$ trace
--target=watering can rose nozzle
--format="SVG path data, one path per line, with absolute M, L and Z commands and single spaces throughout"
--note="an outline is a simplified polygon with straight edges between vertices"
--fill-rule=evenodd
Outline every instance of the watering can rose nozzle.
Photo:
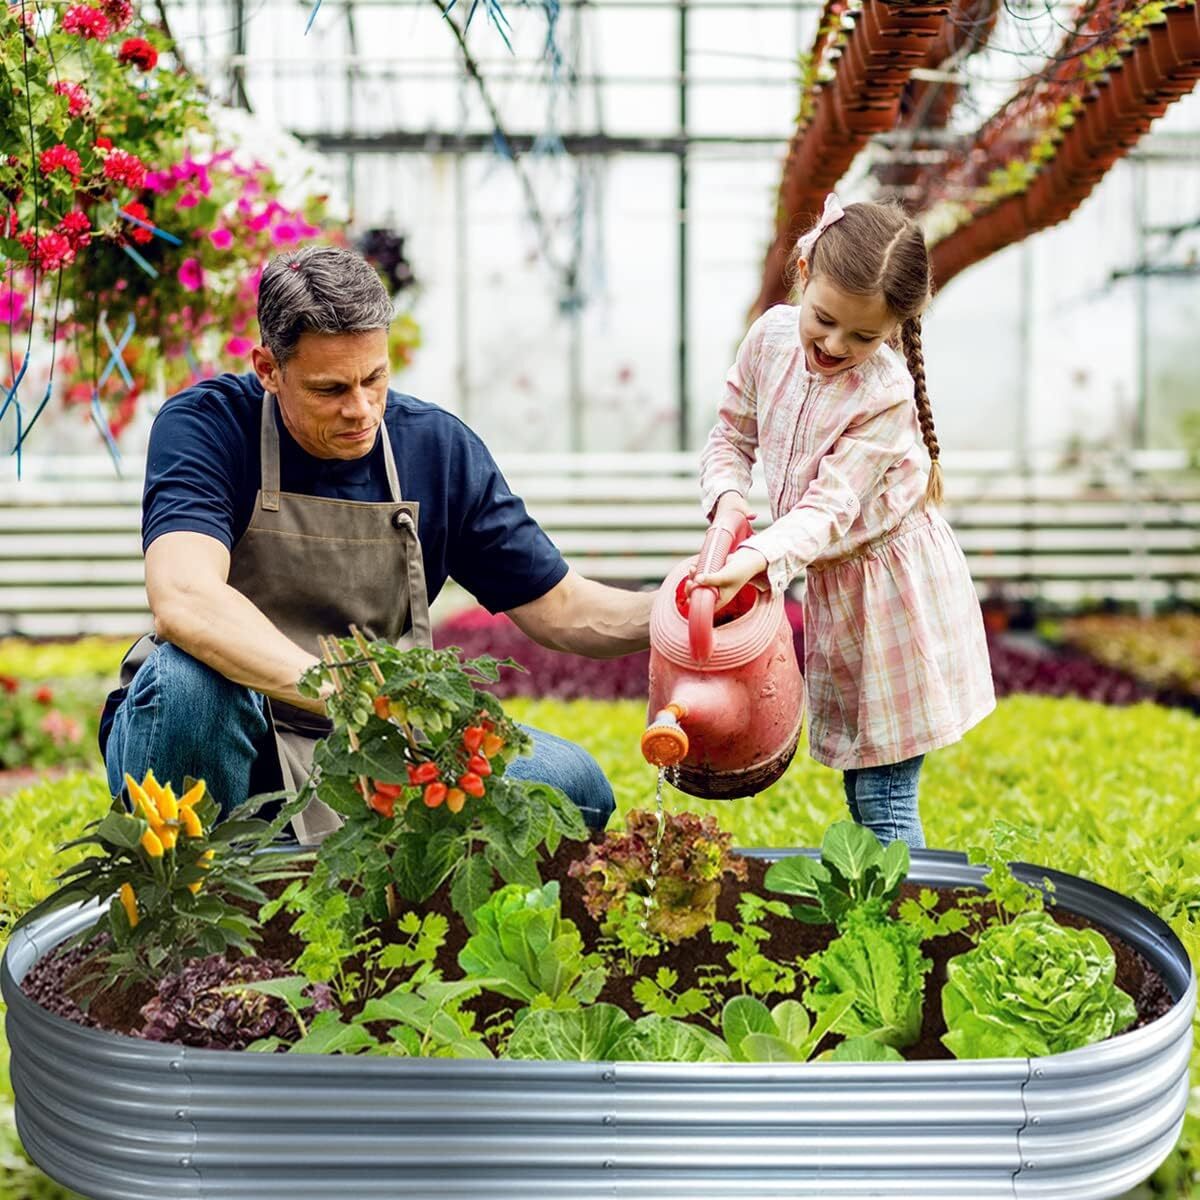
M 657 713 L 641 737 L 641 749 L 644 757 L 650 764 L 660 767 L 674 766 L 683 760 L 688 753 L 689 741 L 686 733 L 680 725 L 680 719 L 686 715 L 686 710 L 682 705 L 671 703 Z

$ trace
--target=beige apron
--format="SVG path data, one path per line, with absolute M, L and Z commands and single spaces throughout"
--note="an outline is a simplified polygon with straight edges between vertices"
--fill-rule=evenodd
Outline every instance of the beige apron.
M 261 425 L 261 484 L 251 522 L 232 550 L 228 583 L 255 604 L 280 631 L 317 657 L 319 635 L 346 635 L 352 622 L 370 636 L 406 645 L 432 646 L 422 554 L 417 534 L 418 503 L 402 501 L 392 446 L 384 423 L 381 427 L 390 501 L 379 503 L 331 499 L 280 492 L 280 440 L 275 421 L 275 397 L 264 394 Z M 315 741 L 331 731 L 328 719 L 279 701 L 267 700 L 267 713 L 274 736 L 285 789 L 296 791 L 311 770 Z M 292 823 L 299 842 L 319 842 L 341 825 L 341 818 L 316 798 Z M 122 668 L 122 683 L 136 671 L 135 657 L 146 638 L 131 650 Z M 400 636 L 411 613 L 411 630 Z M 139 658 L 143 661 L 153 647 L 147 645 Z

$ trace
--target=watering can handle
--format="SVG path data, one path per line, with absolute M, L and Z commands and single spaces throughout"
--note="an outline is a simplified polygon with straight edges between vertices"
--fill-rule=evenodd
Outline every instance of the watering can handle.
M 749 523 L 741 512 L 728 511 L 717 516 L 709 528 L 702 546 L 696 568 L 697 575 L 720 570 L 733 550 L 753 532 Z M 697 664 L 703 666 L 712 654 L 715 608 L 719 592 L 715 587 L 694 587 L 689 600 L 689 644 L 691 655 Z

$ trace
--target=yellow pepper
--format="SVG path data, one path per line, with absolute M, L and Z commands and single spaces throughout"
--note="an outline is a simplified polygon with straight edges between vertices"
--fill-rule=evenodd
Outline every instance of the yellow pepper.
M 164 821 L 172 822 L 178 820 L 179 806 L 171 786 L 168 784 L 165 788 L 161 789 L 161 793 L 158 799 L 157 807 Z
M 193 785 L 179 800 L 180 809 L 189 808 L 200 802 L 205 795 L 206 787 L 204 780 L 200 780 Z
M 119 896 L 126 913 L 130 928 L 135 928 L 139 922 L 139 918 L 135 894 L 131 885 L 127 882 L 122 884 L 119 890 Z
M 178 835 L 178 829 L 173 825 L 165 826 L 158 832 L 158 836 L 164 850 L 172 850 L 176 843 Z
M 206 870 L 213 859 L 215 855 L 215 851 L 210 848 L 203 853 L 197 861 L 197 864 Z M 198 880 L 188 885 L 190 891 L 194 894 L 198 894 L 202 887 L 203 881 Z
M 125 779 L 126 786 L 137 808 L 153 830 L 157 833 L 162 828 L 163 820 L 155 803 L 148 793 L 127 773 Z
M 162 858 L 164 851 L 164 841 L 152 830 L 147 830 L 140 839 L 140 844 L 151 858 Z
M 204 829 L 200 819 L 191 807 L 185 805 L 181 802 L 179 818 L 185 833 L 192 838 L 201 838 L 204 834 Z

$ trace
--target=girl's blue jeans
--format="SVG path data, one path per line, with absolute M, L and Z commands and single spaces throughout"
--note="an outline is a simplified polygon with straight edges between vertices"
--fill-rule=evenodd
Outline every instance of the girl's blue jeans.
M 924 754 L 900 762 L 867 768 L 846 770 L 844 774 L 844 787 L 850 812 L 854 820 L 872 831 L 885 846 L 893 840 L 903 840 L 913 849 L 924 848 L 925 842 L 918 809 L 918 785 Z
M 204 779 L 225 814 L 252 794 L 277 790 L 280 786 L 262 694 L 232 682 L 172 644 L 162 644 L 142 665 L 116 710 L 104 752 L 111 795 L 119 795 L 126 773 L 140 781 L 149 767 L 158 778 L 180 790 L 185 776 Z M 592 756 L 579 746 L 554 735 L 525 726 L 533 741 L 533 756 L 516 758 L 505 770 L 509 777 L 548 783 L 560 789 L 577 805 L 590 829 L 603 829 L 616 805 L 610 783 Z

